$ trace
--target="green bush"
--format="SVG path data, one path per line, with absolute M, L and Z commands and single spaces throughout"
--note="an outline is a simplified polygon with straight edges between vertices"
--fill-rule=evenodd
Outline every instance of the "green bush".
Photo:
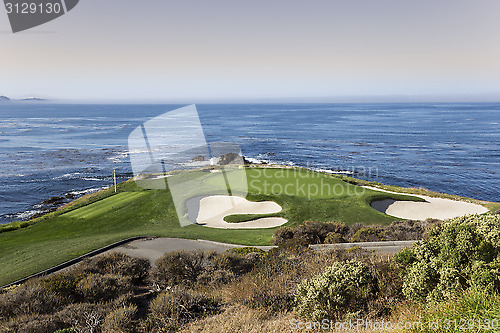
M 8 224 L 9 225 L 0 226 L 0 233 L 5 232 L 7 232 L 17 230 L 19 229 L 19 227 L 18 225 Z
M 263 254 L 267 253 L 263 250 L 255 247 L 243 247 L 239 248 L 234 248 L 227 250 L 227 252 L 231 252 L 237 254 L 241 256 L 244 256 L 250 253 L 258 253 Z
M 403 287 L 403 292 L 406 297 L 419 302 L 438 301 L 452 298 L 470 287 L 484 288 L 493 291 L 498 291 L 500 287 L 500 215 L 486 214 L 488 215 L 472 215 L 448 220 L 430 231 L 428 240 L 415 243 L 412 249 L 402 251 L 394 257 L 395 263 L 400 267 L 404 282 Z
M 298 285 L 297 293 L 295 299 L 297 304 L 295 309 L 300 316 L 314 320 L 331 319 L 340 318 L 344 315 L 351 313 L 358 313 L 366 306 L 369 299 L 373 297 L 373 293 L 377 289 L 375 280 L 370 271 L 369 267 L 365 263 L 354 261 L 348 261 L 346 262 L 336 262 L 331 266 L 326 268 L 324 272 L 310 279 L 304 281 Z

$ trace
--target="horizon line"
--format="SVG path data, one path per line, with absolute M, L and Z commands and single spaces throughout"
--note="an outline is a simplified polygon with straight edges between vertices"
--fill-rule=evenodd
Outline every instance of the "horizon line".
M 154 97 L 138 98 L 64 98 L 40 97 L 41 95 L 32 95 L 29 97 L 19 97 L 15 98 L 0 94 L 11 99 L 3 103 L 15 102 L 13 103 L 43 103 L 66 104 L 305 104 L 323 104 L 350 103 L 354 104 L 359 103 L 500 103 L 500 96 L 497 94 L 439 94 L 405 95 L 401 94 L 395 95 L 349 95 L 337 96 L 297 97 L 240 97 L 226 98 L 222 97 L 208 98 L 192 97 L 194 98 L 158 98 Z

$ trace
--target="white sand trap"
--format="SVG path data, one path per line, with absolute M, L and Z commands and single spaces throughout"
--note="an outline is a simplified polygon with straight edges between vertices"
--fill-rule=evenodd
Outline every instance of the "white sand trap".
M 198 215 L 196 219 L 197 223 L 204 226 L 213 228 L 234 229 L 270 228 L 280 226 L 288 221 L 280 217 L 273 217 L 261 218 L 251 221 L 236 223 L 229 223 L 222 220 L 226 216 L 236 214 L 270 214 L 280 212 L 283 208 L 276 203 L 271 201 L 259 202 L 251 202 L 244 198 L 236 196 L 216 195 L 205 197 L 200 200 Z
M 462 201 L 457 201 L 448 199 L 436 198 L 421 195 L 407 194 L 416 197 L 423 198 L 427 202 L 397 201 L 389 199 L 373 202 L 372 207 L 388 215 L 404 219 L 423 220 L 430 218 L 434 218 L 443 220 L 451 218 L 458 217 L 470 214 L 480 214 L 488 212 L 488 209 L 480 205 Z M 389 193 L 400 194 L 406 194 L 382 190 L 377 188 L 365 186 L 365 188 Z

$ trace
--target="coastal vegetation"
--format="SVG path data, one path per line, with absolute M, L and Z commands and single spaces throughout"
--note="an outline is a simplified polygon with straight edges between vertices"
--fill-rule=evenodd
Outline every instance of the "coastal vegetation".
M 274 245 L 279 245 L 291 240 L 298 241 L 308 244 L 326 244 L 367 242 L 396 241 L 417 240 L 425 238 L 430 230 L 434 227 L 440 224 L 440 220 L 428 219 L 424 221 L 403 220 L 403 221 L 398 220 L 386 226 L 374 225 L 367 226 L 360 223 L 349 225 L 339 222 L 331 222 L 327 223 L 315 221 L 307 221 L 300 225 L 293 227 L 284 226 L 276 230 L 270 242 Z
M 397 332 L 499 332 L 500 273 L 497 267 L 500 254 L 500 215 L 488 213 L 431 224 L 423 240 L 391 258 L 361 249 L 313 251 L 308 246 L 307 237 L 283 241 L 278 247 L 266 252 L 251 247 L 223 252 L 178 251 L 167 253 L 152 265 L 147 261 L 112 252 L 86 260 L 66 272 L 32 280 L 22 285 L 12 287 L 0 293 L 0 329 L 4 332 L 215 332 L 281 332 L 300 327 L 299 331 L 322 331 L 312 329 L 328 318 L 328 323 L 363 322 L 357 332 L 381 331 L 376 325 L 384 324 L 398 325 Z M 420 274 L 413 268 L 429 264 Z M 337 222 L 332 229 L 346 228 Z M 457 275 L 450 274 L 456 269 Z

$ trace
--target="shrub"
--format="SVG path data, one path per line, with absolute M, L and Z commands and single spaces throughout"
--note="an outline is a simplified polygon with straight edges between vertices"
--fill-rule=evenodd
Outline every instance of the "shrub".
M 20 228 L 16 225 L 10 224 L 9 225 L 0 227 L 0 233 L 4 232 L 15 231 L 13 230 L 17 230 Z
M 37 279 L 26 283 L 8 291 L 0 295 L 0 318 L 4 317 L 5 318 L 23 315 L 37 315 L 50 313 L 65 303 L 66 301 L 57 295 L 51 292 L 42 284 Z
M 282 244 L 277 248 L 271 249 L 263 260 L 255 267 L 254 272 L 266 276 L 271 277 L 274 275 L 284 274 L 304 268 L 304 263 L 303 259 L 308 255 L 313 253 L 308 246 L 302 243 L 296 244 L 297 242 L 291 240 Z M 290 247 L 284 245 L 290 245 Z
M 72 272 L 64 273 L 56 274 L 42 280 L 49 291 L 62 294 L 64 296 L 68 297 L 72 297 L 76 296 L 76 286 L 81 280 L 85 278 L 86 274 L 80 273 L 81 274 L 76 274 Z
M 102 327 L 102 331 L 108 333 L 114 333 L 129 332 L 132 327 L 132 321 L 137 311 L 137 306 L 124 306 L 116 309 L 110 312 L 104 319 Z
M 371 264 L 372 269 L 371 272 L 377 283 L 377 288 L 376 286 L 377 293 L 374 298 L 367 303 L 367 311 L 368 309 L 367 318 L 376 318 L 387 317 L 399 304 L 404 298 L 402 291 L 402 280 L 398 274 L 399 270 L 394 267 L 390 261 L 377 261 Z
M 78 303 L 76 304 L 70 304 L 52 316 L 53 318 L 64 325 L 69 328 L 74 330 L 70 332 L 98 332 L 106 315 L 109 310 L 107 305 L 99 303 Z
M 278 253 L 283 253 L 294 254 L 299 255 L 304 253 L 310 251 L 308 244 L 304 238 L 295 238 L 281 242 L 278 246 L 278 248 L 271 249 L 268 253 L 268 255 Z
M 251 299 L 243 303 L 250 308 L 256 309 L 261 308 L 271 312 L 279 312 L 286 313 L 292 311 L 295 303 L 295 299 L 293 295 L 284 293 L 278 293 L 260 292 L 253 295 Z
M 263 254 L 255 252 L 251 253 L 249 253 L 244 256 L 245 259 L 254 267 L 260 263 L 267 255 L 267 253 Z
M 54 319 L 49 315 L 24 315 L 13 318 L 4 324 L 0 326 L 1 331 L 4 333 L 15 333 L 19 332 L 28 333 L 52 333 L 59 330 L 61 327 L 65 327 L 61 323 Z
M 404 282 L 403 287 L 403 293 L 408 298 L 420 302 L 450 299 L 470 287 L 486 288 L 490 290 L 500 290 L 500 215 L 486 214 L 488 215 L 472 215 L 448 220 L 429 232 L 429 239 L 415 243 L 412 249 L 403 251 L 394 257 L 395 262 L 401 269 Z
M 342 243 L 346 242 L 346 241 L 343 235 L 339 233 L 335 232 L 331 232 L 326 235 L 324 243 L 327 244 L 331 244 Z
M 403 221 L 395 221 L 391 223 L 391 225 L 387 226 L 388 232 L 386 235 L 386 240 L 418 240 L 427 238 L 429 231 L 433 228 L 440 225 L 441 221 L 436 219 L 428 219 L 424 221 L 405 220 Z
M 221 254 L 217 254 L 213 256 L 209 259 L 211 265 L 214 270 L 222 270 L 231 271 L 235 275 L 239 275 L 244 274 L 248 272 L 253 268 L 253 264 L 247 258 L 231 252 L 226 252 Z
M 365 227 L 360 229 L 350 238 L 350 242 L 368 242 L 381 241 L 386 240 L 385 235 L 389 232 L 382 227 L 376 226 L 372 226 L 370 227 Z
M 203 272 L 203 273 L 198 276 L 198 282 L 204 285 L 217 285 L 226 284 L 233 280 L 235 276 L 233 272 L 229 270 L 221 269 L 213 271 L 209 270 Z
M 149 261 L 142 258 L 133 258 L 120 252 L 108 252 L 82 262 L 78 269 L 84 272 L 104 274 L 110 274 L 127 276 L 131 278 L 133 282 L 137 282 L 143 280 L 148 274 L 150 267 Z
M 440 220 L 430 219 L 424 221 L 405 220 L 403 221 L 398 220 L 393 222 L 387 226 L 364 226 L 359 224 L 351 226 L 349 233 L 350 234 L 349 241 L 354 242 L 390 241 L 415 240 L 419 240 L 424 238 L 429 230 L 440 223 Z
M 446 302 L 435 303 L 431 306 L 407 302 L 400 305 L 396 311 L 398 312 L 390 321 L 395 322 L 400 321 L 422 323 L 421 327 L 416 327 L 405 331 L 409 332 L 443 333 L 448 332 L 498 332 L 500 319 L 500 294 L 474 288 L 470 288 L 457 297 Z M 439 325 L 435 326 L 436 321 Z
M 177 329 L 184 324 L 204 316 L 216 313 L 219 309 L 219 303 L 216 299 L 197 294 L 182 288 L 175 287 L 170 291 L 164 292 L 158 295 L 150 304 L 150 321 L 152 326 L 162 330 Z
M 348 261 L 346 262 L 336 262 L 331 266 L 326 268 L 324 272 L 308 280 L 303 281 L 298 287 L 295 299 L 297 304 L 296 311 L 300 316 L 314 320 L 321 320 L 327 318 L 340 318 L 343 314 L 357 312 L 366 307 L 367 301 L 372 297 L 372 293 L 377 290 L 375 280 L 366 264 L 355 261 Z
M 329 233 L 338 233 L 343 237 L 348 234 L 349 228 L 345 224 L 337 222 L 331 222 L 327 223 L 312 221 L 307 221 L 302 224 L 293 228 L 287 227 L 282 227 L 276 230 L 272 240 L 272 244 L 277 245 L 290 240 L 299 238 L 304 240 L 305 243 L 310 244 L 322 244 Z
M 76 287 L 79 294 L 86 300 L 92 302 L 108 301 L 115 298 L 131 289 L 131 285 L 130 278 L 117 275 L 110 275 L 92 274 L 87 276 L 78 283 Z
M 241 256 L 244 256 L 250 253 L 254 253 L 263 254 L 267 253 L 263 250 L 255 247 L 244 247 L 240 248 L 233 248 L 226 251 L 229 252 L 237 254 Z
M 120 295 L 110 303 L 111 307 L 114 309 L 116 309 L 130 306 L 134 297 L 133 291 L 129 291 Z
M 167 253 L 157 260 L 154 267 L 151 272 L 153 282 L 162 287 L 164 287 L 181 283 L 187 283 L 196 281 L 199 275 L 203 270 L 203 265 L 205 258 L 203 252 L 174 251 Z
M 269 306 L 268 310 L 275 311 L 285 311 L 293 304 L 275 304 L 271 306 L 269 302 L 277 301 L 284 302 L 285 299 L 292 299 L 298 282 L 302 280 L 307 271 L 307 268 L 304 259 L 309 256 L 309 253 L 303 257 L 299 255 L 281 251 L 278 249 L 273 249 L 257 264 L 251 272 L 240 277 L 234 281 L 227 287 L 229 298 L 239 303 L 252 307 L 265 307 Z
M 276 230 L 271 241 L 271 244 L 276 245 L 278 245 L 285 241 L 289 240 L 294 238 L 294 230 L 293 228 L 284 226 L 286 227 L 281 227 L 277 229 Z

